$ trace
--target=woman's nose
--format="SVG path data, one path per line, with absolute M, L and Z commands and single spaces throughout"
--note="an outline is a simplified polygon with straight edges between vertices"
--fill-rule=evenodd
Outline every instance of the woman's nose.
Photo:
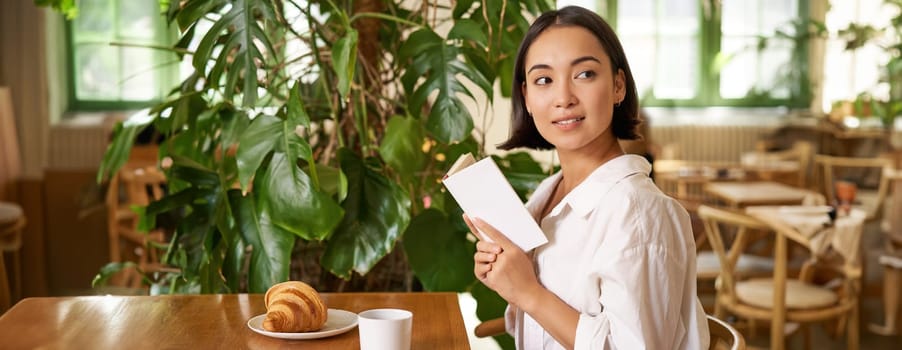
M 555 92 L 554 101 L 554 106 L 560 108 L 568 108 L 576 103 L 576 99 L 572 92 L 573 88 L 572 84 L 568 83 L 562 84 L 557 84 L 557 88 Z

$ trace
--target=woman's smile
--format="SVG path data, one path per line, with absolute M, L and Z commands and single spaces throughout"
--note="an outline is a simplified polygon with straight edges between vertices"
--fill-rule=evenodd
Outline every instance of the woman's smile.
M 579 116 L 575 117 L 567 117 L 552 121 L 552 124 L 556 126 L 559 130 L 571 130 L 578 127 L 585 118 L 584 116 Z

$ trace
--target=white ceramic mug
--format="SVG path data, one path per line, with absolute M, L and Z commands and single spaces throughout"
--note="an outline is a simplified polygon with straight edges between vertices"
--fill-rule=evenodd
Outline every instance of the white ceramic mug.
M 374 309 L 361 312 L 358 315 L 358 324 L 360 339 L 360 346 L 361 350 L 409 350 L 411 341 L 412 320 L 413 314 L 409 311 L 401 309 Z

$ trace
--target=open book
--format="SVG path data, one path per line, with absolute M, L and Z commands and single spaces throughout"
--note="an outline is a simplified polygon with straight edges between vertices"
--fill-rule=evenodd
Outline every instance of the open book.
M 469 152 L 461 156 L 452 166 L 443 180 L 445 186 L 466 214 L 472 218 L 480 218 L 504 234 L 524 251 L 528 251 L 547 242 L 546 237 L 534 219 L 530 214 L 496 164 L 491 157 L 487 157 L 477 162 Z M 488 238 L 480 232 L 481 238 Z

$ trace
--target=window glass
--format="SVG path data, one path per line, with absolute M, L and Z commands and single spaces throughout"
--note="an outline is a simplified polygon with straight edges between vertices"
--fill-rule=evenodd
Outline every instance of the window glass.
M 698 90 L 699 49 L 698 44 L 699 29 L 698 4 L 696 0 L 674 0 L 670 1 L 652 0 L 619 2 L 617 7 L 618 19 L 618 32 L 631 65 L 640 95 L 645 96 L 651 95 L 658 99 L 680 99 L 693 98 Z
M 692 0 L 636 0 L 609 2 L 608 10 L 616 10 L 616 18 L 612 19 L 630 62 L 640 95 L 644 98 L 646 105 L 747 105 L 784 103 L 800 97 L 791 95 L 799 90 L 799 78 L 804 76 L 804 51 L 796 50 L 796 42 L 791 38 L 800 24 L 800 0 L 723 0 L 715 2 Z
M 72 109 L 114 109 L 125 106 L 148 105 L 161 99 L 164 93 L 171 88 L 178 68 L 176 56 L 169 52 L 153 48 L 172 45 L 174 39 L 160 12 L 159 2 L 155 0 L 81 0 L 79 4 L 79 15 L 67 25 L 69 31 Z
M 617 7 L 617 30 L 628 59 L 640 96 L 645 96 L 652 93 L 652 89 L 655 85 L 655 65 L 658 50 L 656 37 L 657 27 L 655 6 L 656 0 L 635 0 Z
M 793 22 L 797 19 L 798 10 L 796 0 L 723 0 L 722 5 L 720 56 L 724 63 L 720 72 L 720 97 L 726 99 L 739 99 L 751 95 L 759 95 L 763 94 L 776 99 L 790 99 L 790 84 L 798 84 L 793 79 L 801 76 L 792 72 L 793 69 L 800 69 L 793 60 L 794 40 L 776 36 L 778 30 L 789 36 L 797 35 Z

